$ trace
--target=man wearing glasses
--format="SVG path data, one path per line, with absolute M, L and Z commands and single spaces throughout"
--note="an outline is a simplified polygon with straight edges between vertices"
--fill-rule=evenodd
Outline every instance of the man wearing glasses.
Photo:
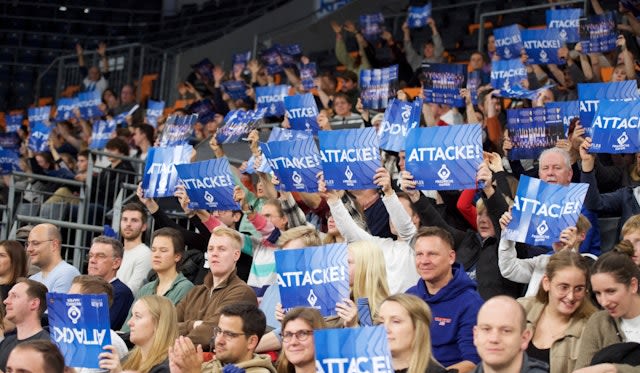
M 29 278 L 42 283 L 48 288 L 48 292 L 67 293 L 71 286 L 73 278 L 81 274 L 78 269 L 63 260 L 61 256 L 61 249 L 62 241 L 60 233 L 57 227 L 48 223 L 44 223 L 35 226 L 29 234 L 26 248 L 31 264 L 38 266 L 40 271 Z

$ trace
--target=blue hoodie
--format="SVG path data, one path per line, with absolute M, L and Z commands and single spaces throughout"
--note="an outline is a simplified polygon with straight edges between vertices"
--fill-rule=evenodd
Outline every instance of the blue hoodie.
M 445 367 L 467 360 L 478 364 L 481 360 L 473 343 L 473 328 L 477 320 L 477 315 L 483 301 L 476 289 L 476 285 L 468 276 L 459 263 L 454 263 L 452 267 L 453 276 L 452 280 L 434 295 L 428 293 L 424 280 L 420 279 L 417 285 L 407 290 L 407 293 L 418 296 L 428 304 L 432 312 L 433 318 L 430 329 L 433 353 L 435 359 Z

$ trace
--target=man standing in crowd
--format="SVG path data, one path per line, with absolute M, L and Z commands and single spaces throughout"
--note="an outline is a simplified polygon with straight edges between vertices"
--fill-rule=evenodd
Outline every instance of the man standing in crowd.
M 122 207 L 122 211 L 120 223 L 120 233 L 124 241 L 124 253 L 120 267 L 117 272 L 117 277 L 130 288 L 134 295 L 139 290 L 151 269 L 151 252 L 149 247 L 142 242 L 142 237 L 147 228 L 147 216 L 143 207 L 136 203 L 128 203 Z
M 50 292 L 66 293 L 69 289 L 72 281 L 74 277 L 80 274 L 78 269 L 64 261 L 61 256 L 61 244 L 62 240 L 61 235 L 57 227 L 52 224 L 46 223 L 37 225 L 30 231 L 27 243 L 27 252 L 32 264 L 41 268 L 39 272 L 30 277 L 33 280 L 44 284 Z
M 101 42 L 98 46 L 97 53 L 100 58 L 101 69 L 97 66 L 86 67 L 83 53 L 84 51 L 80 44 L 76 44 L 76 51 L 78 59 L 78 65 L 80 69 L 80 73 L 85 77 L 82 83 L 82 91 L 96 91 L 101 95 L 106 88 L 108 88 L 108 83 L 106 76 L 109 72 L 109 67 L 108 60 L 106 56 L 106 44 Z

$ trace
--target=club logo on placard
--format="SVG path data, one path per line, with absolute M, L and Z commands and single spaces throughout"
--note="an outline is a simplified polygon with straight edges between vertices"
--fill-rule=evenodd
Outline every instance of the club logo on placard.
M 296 171 L 293 171 L 292 176 L 293 186 L 298 189 L 304 189 L 305 185 L 304 185 L 302 176 Z
M 559 32 L 559 36 L 563 41 L 567 39 L 568 35 L 565 29 L 563 29 Z
M 542 50 L 539 55 L 540 57 L 540 61 L 544 63 L 547 63 L 549 61 L 548 57 L 548 53 L 547 55 L 546 51 Z
M 81 313 L 80 308 L 75 305 L 71 305 L 67 311 L 67 315 L 72 322 L 73 324 L 77 324 L 78 321 L 81 317 Z
M 503 53 L 505 57 L 505 58 L 510 59 L 512 54 L 511 53 L 509 49 L 510 48 L 505 48 Z
M 307 298 L 307 300 L 309 304 L 314 309 L 318 298 L 317 297 L 313 291 L 313 289 L 311 289 Z
M 207 204 L 210 206 L 214 205 L 214 197 L 209 191 L 205 191 L 204 196 L 204 198 Z
M 344 184 L 351 187 L 355 185 L 357 182 L 357 180 L 353 180 L 353 173 L 349 166 L 347 166 L 344 174 L 346 178 L 346 180 L 343 180 Z
M 625 131 L 616 139 L 617 143 L 612 146 L 616 151 L 621 151 L 629 147 L 629 144 L 627 143 L 629 139 L 628 134 L 627 136 L 626 131 Z
M 447 186 L 451 185 L 454 181 L 449 177 L 451 176 L 451 172 L 446 165 L 447 164 L 442 164 L 441 168 L 438 170 L 437 174 L 440 179 L 435 181 L 439 186 Z
M 549 236 L 545 234 L 549 231 L 549 227 L 545 219 L 536 227 L 536 232 L 533 236 L 536 241 L 543 241 L 548 240 Z

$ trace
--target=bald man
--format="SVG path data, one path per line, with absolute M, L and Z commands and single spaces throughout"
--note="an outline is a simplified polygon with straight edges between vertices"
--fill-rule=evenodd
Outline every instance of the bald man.
M 478 314 L 477 323 L 473 330 L 474 344 L 482 360 L 473 373 L 549 373 L 549 368 L 547 364 L 528 357 L 525 351 L 532 337 L 531 331 L 526 328 L 526 316 L 524 308 L 512 298 L 505 296 L 497 296 L 488 300 L 480 309 Z
M 69 291 L 73 278 L 80 275 L 78 269 L 64 261 L 61 256 L 61 244 L 62 239 L 59 231 L 57 227 L 51 224 L 46 223 L 37 225 L 30 231 L 27 243 L 27 253 L 32 264 L 37 266 L 42 270 L 29 278 L 42 283 L 47 287 L 49 292 L 66 293 Z

